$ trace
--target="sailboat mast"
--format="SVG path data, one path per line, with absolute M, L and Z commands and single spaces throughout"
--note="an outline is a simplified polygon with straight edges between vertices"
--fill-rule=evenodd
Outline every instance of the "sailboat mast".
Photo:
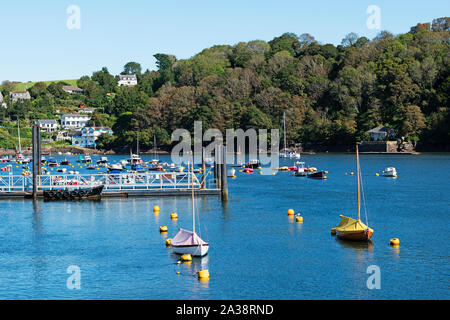
M 195 234 L 195 216 L 194 199 L 194 185 L 193 174 L 194 176 L 193 168 L 193 164 L 192 151 L 191 154 L 191 174 L 192 192 L 192 209 L 193 227 L 193 231 Z
M 356 148 L 357 166 L 357 188 L 358 206 L 358 220 L 360 220 L 360 178 L 359 163 L 359 159 L 358 144 L 356 144 Z
M 18 134 L 19 151 L 19 154 L 21 154 L 21 148 L 20 133 L 19 120 L 18 116 L 17 118 Z
M 283 125 L 284 141 L 284 152 L 286 155 L 286 124 L 285 111 L 283 114 L 283 123 L 284 127 Z

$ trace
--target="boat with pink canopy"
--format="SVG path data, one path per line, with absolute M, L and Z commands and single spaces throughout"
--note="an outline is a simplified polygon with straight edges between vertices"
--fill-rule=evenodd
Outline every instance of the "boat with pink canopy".
M 174 253 L 181 254 L 190 254 L 193 256 L 203 256 L 207 254 L 209 248 L 209 244 L 201 239 L 195 232 L 187 230 L 181 228 L 177 234 L 171 241 L 171 245 Z
M 191 170 L 192 192 L 192 209 L 193 231 L 189 231 L 181 228 L 174 238 L 171 240 L 171 244 L 174 253 L 181 254 L 189 254 L 192 256 L 203 256 L 207 254 L 209 248 L 209 244 L 201 239 L 195 232 L 195 216 L 194 181 L 194 174 L 193 169 L 192 152 L 191 155 Z

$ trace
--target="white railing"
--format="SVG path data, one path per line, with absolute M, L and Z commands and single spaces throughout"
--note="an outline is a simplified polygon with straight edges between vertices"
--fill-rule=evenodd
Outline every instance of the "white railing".
M 157 189 L 184 189 L 192 187 L 192 180 L 195 189 L 201 187 L 201 174 L 196 175 L 189 172 L 166 172 L 150 173 L 146 172 L 144 173 L 99 174 L 63 174 L 43 175 L 37 176 L 37 180 L 38 190 L 62 189 L 73 188 L 94 187 L 92 186 L 104 185 L 104 190 L 134 190 Z M 0 175 L 0 192 L 17 191 L 31 191 L 33 183 L 32 176 L 12 175 Z M 205 179 L 209 176 L 210 171 L 205 173 Z M 208 178 L 208 187 L 211 188 L 211 182 Z

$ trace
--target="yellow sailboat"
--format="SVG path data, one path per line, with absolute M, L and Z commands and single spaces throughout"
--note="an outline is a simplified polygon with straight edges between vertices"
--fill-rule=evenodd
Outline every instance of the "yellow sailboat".
M 372 236 L 374 231 L 360 220 L 360 179 L 359 160 L 358 143 L 356 146 L 357 168 L 357 182 L 358 214 L 358 220 L 346 216 L 340 215 L 341 220 L 339 224 L 335 229 L 337 237 L 344 240 L 361 241 L 369 241 Z

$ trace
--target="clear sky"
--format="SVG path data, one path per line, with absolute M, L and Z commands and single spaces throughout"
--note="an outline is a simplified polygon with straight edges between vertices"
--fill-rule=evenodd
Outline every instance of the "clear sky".
M 121 72 L 125 63 L 132 61 L 140 62 L 144 69 L 155 69 L 154 53 L 172 53 L 179 59 L 189 58 L 205 48 L 218 44 L 235 44 L 239 42 L 259 39 L 268 41 L 285 32 L 309 33 L 322 43 L 339 44 L 347 33 L 354 32 L 372 39 L 379 31 L 365 26 L 370 14 L 365 12 L 371 4 L 380 7 L 381 28 L 395 34 L 406 32 L 418 22 L 428 22 L 437 17 L 450 16 L 450 0 L 407 1 L 399 0 L 349 0 L 345 1 L 261 0 L 107 0 L 24 0 L 18 1 L 2 0 L 0 7 L 0 80 L 25 81 L 77 79 L 83 75 L 90 75 L 105 65 L 113 75 Z M 66 24 L 70 16 L 66 11 L 71 4 L 80 8 L 80 29 L 69 29 Z

